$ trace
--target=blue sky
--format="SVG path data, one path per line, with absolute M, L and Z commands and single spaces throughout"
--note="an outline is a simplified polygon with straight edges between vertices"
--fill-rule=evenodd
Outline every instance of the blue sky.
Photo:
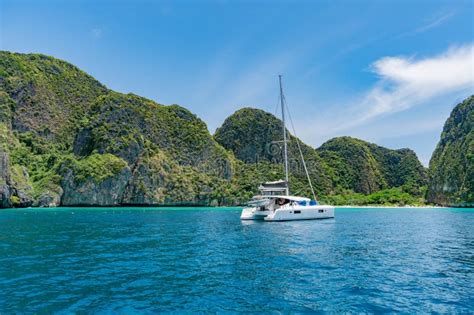
M 439 138 L 444 122 L 455 105 L 464 98 L 474 93 L 474 1 L 225 1 L 16 1 L 0 0 L 0 49 L 9 51 L 42 53 L 69 61 L 92 75 L 110 88 L 125 93 L 132 92 L 164 104 L 179 104 L 191 110 L 206 122 L 212 134 L 226 117 L 243 106 L 257 107 L 275 113 L 278 97 L 278 74 L 283 74 L 286 96 L 296 127 L 297 134 L 307 143 L 316 147 L 332 137 L 346 135 L 357 137 L 391 148 L 408 147 L 414 149 L 423 163 L 427 164 Z

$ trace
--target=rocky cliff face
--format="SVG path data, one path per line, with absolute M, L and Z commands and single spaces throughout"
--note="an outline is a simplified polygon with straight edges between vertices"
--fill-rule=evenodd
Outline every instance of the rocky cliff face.
M 291 162 L 290 167 L 293 173 L 293 183 L 299 190 L 307 187 L 305 174 L 301 164 L 296 141 L 299 141 L 309 169 L 312 180 L 316 185 L 318 191 L 324 195 L 349 191 L 366 194 L 370 194 L 380 190 L 395 187 L 401 187 L 413 194 L 419 195 L 423 194 L 423 188 L 427 182 L 427 173 L 412 150 L 407 149 L 391 150 L 357 139 L 346 137 L 331 139 L 316 150 L 305 144 L 290 134 L 289 153 Z M 273 143 L 281 140 L 282 126 L 281 121 L 272 115 L 261 110 L 249 108 L 245 108 L 238 111 L 226 119 L 223 125 L 216 131 L 215 138 L 223 147 L 233 152 L 237 158 L 248 164 L 259 163 L 261 167 L 269 166 L 266 162 L 279 164 L 282 160 L 282 153 L 278 144 Z
M 261 110 L 252 108 L 244 108 L 239 110 L 225 120 L 222 126 L 218 128 L 214 136 L 216 140 L 225 148 L 233 152 L 238 159 L 247 164 L 258 164 L 259 168 L 265 169 L 267 174 L 276 171 L 278 175 L 276 179 L 280 179 L 284 178 L 282 165 L 279 165 L 274 169 L 271 165 L 281 164 L 283 160 L 282 139 L 282 121 L 271 114 Z M 318 192 L 324 194 L 328 194 L 334 191 L 334 186 L 332 180 L 332 175 L 328 165 L 322 159 L 316 150 L 305 144 L 288 132 L 287 133 L 289 141 L 288 146 L 289 163 L 291 170 L 292 191 L 310 195 L 306 177 L 299 153 L 298 146 L 298 140 L 306 162 L 307 167 L 311 177 Z
M 9 157 L 7 153 L 0 151 L 0 208 L 7 208 L 12 206 L 11 197 L 11 186 L 9 166 Z
M 281 145 L 274 142 L 281 140 L 281 121 L 272 115 L 260 110 L 244 108 L 228 118 L 214 136 L 210 135 L 204 122 L 184 108 L 177 105 L 165 106 L 132 94 L 121 94 L 108 89 L 89 75 L 64 61 L 38 54 L 18 54 L 0 51 L 0 207 L 75 205 L 87 206 L 138 205 L 229 205 L 245 203 L 255 192 L 260 182 L 283 178 L 282 155 Z M 295 194 L 311 196 L 296 144 L 300 143 L 312 181 L 319 197 L 358 192 L 366 194 L 393 187 L 402 187 L 404 193 L 420 194 L 419 187 L 426 185 L 425 171 L 411 149 L 390 150 L 359 140 L 345 137 L 331 140 L 316 150 L 289 134 L 289 145 L 291 176 L 291 191 Z
M 62 187 L 64 191 L 61 202 L 62 205 L 67 206 L 117 206 L 122 204 L 123 195 L 131 176 L 131 172 L 127 165 L 118 173 L 96 182 L 93 178 L 87 178 L 82 181 L 78 182 L 73 171 L 67 170 L 64 175 L 62 182 Z
M 274 142 L 282 140 L 282 122 L 273 115 L 262 110 L 251 108 L 244 108 L 237 111 L 226 119 L 221 127 L 218 128 L 214 136 L 217 142 L 227 149 L 232 151 L 237 158 L 247 163 L 253 163 L 264 160 L 264 161 L 281 162 L 282 156 L 280 148 Z
M 382 189 L 402 186 L 411 193 L 418 194 L 422 194 L 421 188 L 427 185 L 427 171 L 422 165 L 413 151 L 408 149 L 391 150 L 362 140 L 349 137 L 342 137 L 329 140 L 320 147 L 318 151 L 326 162 L 331 166 L 334 171 L 336 183 L 344 189 L 350 189 L 356 192 L 367 194 L 373 193 Z
M 87 205 L 156 204 L 209 204 L 220 198 L 214 194 L 218 187 L 229 183 L 236 166 L 236 160 L 214 140 L 201 120 L 187 110 L 177 105 L 165 106 L 132 94 L 124 95 L 109 90 L 93 78 L 66 62 L 42 55 L 0 52 L 0 132 L 1 140 L 0 187 L 0 207 L 21 206 Z
M 474 96 L 471 96 L 455 107 L 452 111 L 450 116 L 446 122 L 439 142 L 434 152 L 430 161 L 430 179 L 428 193 L 428 201 L 445 206 L 474 206 Z

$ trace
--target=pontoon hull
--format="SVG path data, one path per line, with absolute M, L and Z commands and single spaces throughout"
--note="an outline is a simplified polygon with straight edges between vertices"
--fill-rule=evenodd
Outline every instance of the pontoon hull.
M 325 205 L 317 205 L 315 206 L 301 206 L 289 207 L 273 211 L 267 210 L 263 211 L 258 209 L 254 207 L 244 208 L 241 214 L 241 220 L 254 220 L 277 221 L 309 220 L 334 218 L 334 207 Z
M 269 210 L 263 210 L 265 211 L 259 210 L 255 207 L 251 207 L 249 208 L 245 208 L 242 210 L 241 217 L 240 215 L 241 220 L 262 220 L 271 213 Z
M 297 207 L 285 209 L 278 209 L 270 214 L 263 219 L 266 221 L 285 221 L 302 220 L 306 220 L 325 219 L 334 218 L 334 207 L 330 206 L 322 205 L 320 206 L 311 206 Z

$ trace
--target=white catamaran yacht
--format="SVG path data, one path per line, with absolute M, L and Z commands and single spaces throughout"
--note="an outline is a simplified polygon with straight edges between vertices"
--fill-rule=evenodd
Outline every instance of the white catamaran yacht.
M 314 200 L 304 197 L 294 196 L 290 196 L 288 176 L 288 162 L 287 141 L 285 117 L 285 101 L 283 93 L 282 83 L 280 74 L 279 78 L 280 90 L 280 100 L 282 113 L 283 147 L 285 174 L 285 180 L 264 183 L 259 187 L 260 195 L 255 196 L 249 201 L 247 206 L 242 210 L 241 217 L 242 220 L 288 221 L 293 220 L 325 219 L 330 218 L 334 218 L 334 207 L 329 205 L 319 205 L 316 199 L 312 184 L 307 169 L 298 139 L 296 139 L 302 162 Z

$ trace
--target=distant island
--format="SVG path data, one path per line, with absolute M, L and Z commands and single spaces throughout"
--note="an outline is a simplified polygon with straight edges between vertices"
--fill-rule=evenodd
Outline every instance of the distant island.
M 203 205 L 208 206 L 241 205 L 257 192 L 259 183 L 283 178 L 280 146 L 274 142 L 280 139 L 281 121 L 269 113 L 253 108 L 243 108 L 227 118 L 214 135 L 210 134 L 205 123 L 190 111 L 178 105 L 165 106 L 136 95 L 114 92 L 76 67 L 64 61 L 40 54 L 22 54 L 3 51 L 0 55 L 0 208 L 20 207 L 83 206 L 122 206 Z M 300 142 L 319 200 L 336 205 L 421 205 L 430 204 L 465 207 L 474 206 L 474 95 L 455 107 L 446 123 L 438 145 L 426 170 L 411 149 L 392 150 L 359 139 L 344 137 L 331 139 L 317 149 Z M 296 155 L 297 138 L 292 136 L 289 144 L 292 192 L 310 197 L 304 171 Z

